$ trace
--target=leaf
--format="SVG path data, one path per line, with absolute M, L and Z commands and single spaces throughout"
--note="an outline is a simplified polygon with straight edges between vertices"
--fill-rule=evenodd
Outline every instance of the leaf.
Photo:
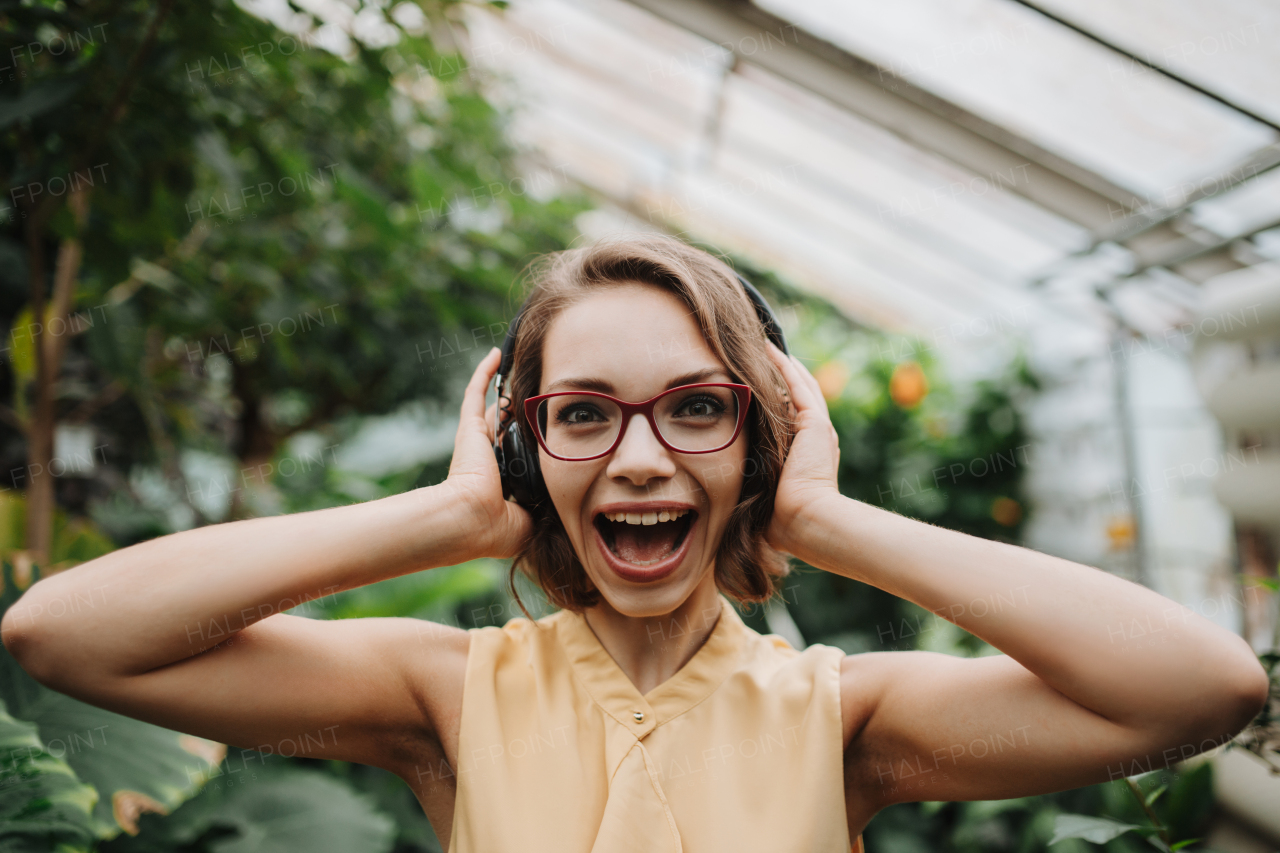
M 1192 839 L 1187 839 L 1174 843 L 1170 848 L 1171 851 L 1176 851 L 1184 847 L 1202 840 L 1199 838 L 1190 838 Z
M 142 832 L 136 839 L 124 839 L 120 851 L 165 850 L 193 845 L 199 838 L 205 841 L 197 846 L 212 853 L 387 853 L 395 843 L 395 823 L 373 806 L 370 796 L 356 793 L 348 784 L 318 770 L 305 770 L 281 764 L 243 768 L 214 779 L 200 795 L 166 818 L 143 817 Z
M 1168 794 L 1163 800 L 1163 809 L 1158 810 L 1172 838 L 1184 838 L 1203 835 L 1208 827 L 1214 805 L 1213 777 L 1214 765 L 1212 761 L 1205 761 L 1178 772 L 1172 782 Z
M 36 116 L 58 106 L 67 100 L 81 85 L 81 79 L 63 79 L 44 81 L 35 84 L 17 98 L 0 100 L 0 129 L 22 119 Z
M 27 304 L 14 319 L 10 335 L 11 363 L 16 383 L 19 387 L 35 378 L 35 354 L 32 334 L 33 314 L 30 304 Z
M 36 724 L 48 744 L 65 750 L 65 759 L 82 780 L 94 785 L 101 797 L 92 814 L 100 838 L 113 838 L 122 830 L 135 834 L 137 817 L 143 811 L 172 811 L 198 792 L 222 759 L 222 749 L 209 750 L 209 742 L 89 705 L 52 690 L 45 693 L 23 716 Z
M 1054 835 L 1047 844 L 1051 845 L 1070 838 L 1078 838 L 1098 844 L 1102 844 L 1128 831 L 1139 829 L 1137 825 L 1123 823 L 1105 818 L 1101 818 L 1072 814 L 1062 814 L 1055 817 L 1054 826 Z
M 130 826 L 148 799 L 171 811 L 195 794 L 220 762 L 224 747 L 89 705 L 44 687 L 27 674 L 7 652 L 0 648 L 0 697 L 16 718 L 31 723 L 48 749 L 68 766 L 78 780 L 96 787 L 96 804 L 92 804 L 92 827 L 99 838 L 112 838 Z M 20 593 L 12 581 L 12 569 L 4 562 L 5 586 L 0 599 L 0 614 L 9 608 Z M 105 606 L 105 602 L 91 594 L 68 603 L 66 618 L 74 618 L 78 608 Z M 25 613 L 26 619 L 59 618 L 49 614 Z M 15 620 L 19 630 L 25 620 Z M 117 816 L 127 817 L 123 824 Z
M 1150 807 L 1158 797 L 1168 789 L 1168 784 L 1163 784 L 1151 791 L 1145 798 L 1145 804 Z
M 65 762 L 51 755 L 39 738 L 36 726 L 10 717 L 0 700 L 0 849 L 17 853 L 45 851 L 87 851 L 95 840 L 90 814 L 99 796 L 91 786 L 83 784 Z

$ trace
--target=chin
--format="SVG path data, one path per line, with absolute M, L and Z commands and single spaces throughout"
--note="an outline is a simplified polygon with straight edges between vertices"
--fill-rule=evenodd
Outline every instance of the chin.
M 613 583 L 595 583 L 605 602 L 620 615 L 632 618 L 647 618 L 663 616 L 676 610 L 690 597 L 700 578 L 673 578 L 668 581 L 652 585 L 642 589 L 622 588 Z

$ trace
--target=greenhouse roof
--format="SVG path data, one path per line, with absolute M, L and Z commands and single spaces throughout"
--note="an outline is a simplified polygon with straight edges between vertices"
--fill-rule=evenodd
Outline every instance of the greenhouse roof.
M 1242 0 L 1203 4 L 1185 0 L 1037 0 L 909 0 L 873 5 L 821 0 L 590 0 L 517 0 L 503 13 L 479 12 L 469 18 L 471 56 L 508 79 L 517 138 L 539 152 L 544 167 L 601 195 L 634 226 L 656 225 L 690 235 L 770 267 L 831 300 L 853 318 L 891 329 L 917 331 L 1007 314 L 1021 306 L 1122 323 L 1148 333 L 1184 321 L 1200 283 L 1213 275 L 1280 255 L 1280 54 L 1280 6 Z

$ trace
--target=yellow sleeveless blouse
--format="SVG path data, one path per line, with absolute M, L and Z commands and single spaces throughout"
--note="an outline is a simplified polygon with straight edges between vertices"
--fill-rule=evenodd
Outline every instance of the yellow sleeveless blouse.
M 566 609 L 534 621 L 518 616 L 505 625 L 472 629 L 462 707 L 451 853 L 813 853 L 861 853 L 861 835 L 851 849 L 844 802 L 839 648 L 815 644 L 800 653 L 776 635 L 761 635 L 748 627 L 722 594 L 718 607 L 703 615 L 716 623 L 708 640 L 674 676 L 643 696 L 612 659 L 582 616 Z M 672 622 L 669 635 L 694 628 Z

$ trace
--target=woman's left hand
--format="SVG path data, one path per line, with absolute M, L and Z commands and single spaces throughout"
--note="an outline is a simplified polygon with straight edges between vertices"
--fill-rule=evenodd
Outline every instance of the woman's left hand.
M 797 358 L 783 354 L 772 342 L 767 342 L 770 354 L 785 379 L 796 415 L 797 430 L 787 456 L 777 488 L 772 519 L 766 533 L 766 541 L 776 549 L 796 556 L 801 545 L 806 516 L 826 501 L 840 496 L 837 484 L 837 473 L 840 453 L 837 433 L 832 423 L 819 383 Z

